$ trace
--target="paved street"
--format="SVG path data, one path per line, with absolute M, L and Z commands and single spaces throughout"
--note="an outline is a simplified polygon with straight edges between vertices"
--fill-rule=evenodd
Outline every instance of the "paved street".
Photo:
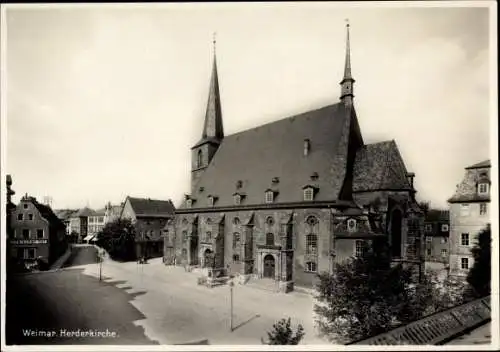
M 122 289 L 117 288 L 114 283 L 107 283 L 99 282 L 96 278 L 83 274 L 81 269 L 68 269 L 63 271 L 35 273 L 17 276 L 7 285 L 6 326 L 7 344 L 154 344 L 145 336 L 143 328 L 133 323 L 144 318 L 144 315 L 129 303 L 136 295 L 127 293 Z M 72 259 L 73 263 L 79 263 L 95 261 L 95 251 L 92 247 L 82 251 Z M 108 335 L 99 337 L 92 336 L 80 337 L 67 335 L 77 334 L 79 330 Z
M 243 285 L 236 285 L 234 289 L 234 331 L 230 333 L 230 292 L 227 286 L 211 288 L 196 285 L 197 275 L 185 272 L 183 268 L 163 266 L 160 259 L 152 259 L 149 264 L 139 265 L 134 262 L 122 263 L 105 260 L 103 267 L 103 276 L 124 282 L 117 287 L 126 287 L 127 292 L 144 291 L 143 295 L 136 297 L 132 304 L 147 317 L 138 323 L 144 327 L 147 336 L 164 344 L 179 344 L 192 343 L 207 340 L 209 344 L 261 344 L 261 337 L 268 338 L 266 333 L 277 320 L 290 316 L 294 325 L 300 323 L 305 327 L 306 334 L 303 343 L 310 344 L 325 344 L 314 335 L 312 313 L 313 302 L 310 296 L 302 293 L 280 294 L 247 287 Z M 98 276 L 98 266 L 95 264 L 82 266 L 86 275 Z
M 293 324 L 303 323 L 306 333 L 303 344 L 325 344 L 314 336 L 313 330 L 311 297 L 302 293 L 280 294 L 239 285 L 234 287 L 234 332 L 230 331 L 229 286 L 216 287 L 212 289 L 197 285 L 197 275 L 185 272 L 183 268 L 165 267 L 159 259 L 150 260 L 149 264 L 139 265 L 135 262 L 119 263 L 106 259 L 103 265 L 103 282 L 98 282 L 99 268 L 95 261 L 95 249 L 90 248 L 79 248 L 78 254 L 71 256 L 65 270 L 19 276 L 10 287 L 8 310 L 9 343 L 36 344 L 148 344 L 156 342 L 163 344 L 261 344 L 261 337 L 267 339 L 267 332 L 277 320 L 290 316 Z M 115 331 L 119 337 L 113 338 L 69 338 L 62 336 L 47 337 L 39 336 L 29 337 L 23 336 L 21 327 L 28 327 L 35 331 L 57 331 L 64 329 L 71 331 L 91 329 Z M 15 315 L 25 317 L 17 323 L 11 318 Z

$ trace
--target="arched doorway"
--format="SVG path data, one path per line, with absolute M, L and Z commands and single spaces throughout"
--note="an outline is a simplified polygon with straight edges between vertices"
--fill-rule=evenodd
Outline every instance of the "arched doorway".
M 263 261 L 264 266 L 263 275 L 266 278 L 274 278 L 275 276 L 275 260 L 273 255 L 269 254 L 264 257 L 264 263 Z
M 396 209 L 392 211 L 391 222 L 391 253 L 392 257 L 397 258 L 401 257 L 402 233 L 402 214 L 400 210 Z

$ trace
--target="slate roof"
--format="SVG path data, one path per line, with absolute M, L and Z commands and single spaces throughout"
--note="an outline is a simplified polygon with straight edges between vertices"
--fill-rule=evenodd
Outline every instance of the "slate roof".
M 450 211 L 446 210 L 430 209 L 425 216 L 425 221 L 428 222 L 449 222 L 450 219 L 449 212 Z
M 489 178 L 491 177 L 489 168 L 491 167 L 490 160 L 484 161 L 465 168 L 465 174 L 461 182 L 458 184 L 453 196 L 447 201 L 451 203 L 470 202 L 488 202 L 491 200 L 490 191 L 486 194 L 479 194 L 477 191 L 477 185 L 481 182 L 491 183 Z M 479 170 L 481 169 L 487 169 L 485 170 Z
M 143 216 L 144 217 L 154 216 L 169 217 L 173 215 L 175 211 L 175 208 L 171 200 L 158 200 L 145 198 L 126 197 L 130 202 L 131 206 L 135 213 L 137 217 Z
M 368 191 L 372 191 L 386 189 L 412 190 L 406 175 L 407 171 L 395 141 L 391 140 L 372 144 L 365 145 L 357 151 L 356 156 L 353 173 L 353 192 Z
M 200 178 L 191 196 L 195 201 L 193 208 L 209 207 L 208 195 L 219 197 L 214 206 L 234 206 L 233 193 L 238 192 L 246 195 L 242 204 L 263 204 L 266 188 L 277 191 L 275 203 L 296 202 L 303 202 L 303 185 L 312 184 L 319 188 L 314 200 L 337 200 L 343 181 L 345 166 L 337 167 L 345 157 L 342 153 L 342 143 L 348 143 L 343 137 L 350 118 L 344 103 L 339 103 L 283 119 L 232 135 L 226 136 L 209 165 Z M 304 139 L 310 140 L 310 152 L 304 157 Z M 236 185 L 238 181 L 242 181 L 241 188 L 237 190 Z M 312 173 L 317 173 L 317 179 L 311 180 Z M 278 183 L 272 182 L 275 177 L 280 178 Z M 356 116 L 352 118 L 357 126 Z
M 484 161 L 483 161 L 473 165 L 466 167 L 465 169 L 485 168 L 487 168 L 491 167 L 491 163 L 489 159 Z
M 87 207 L 86 207 L 79 210 L 75 213 L 74 212 L 73 217 L 84 217 L 93 216 L 95 213 L 95 211 Z
M 58 218 L 62 220 L 66 220 L 70 218 L 73 214 L 77 212 L 79 210 L 69 209 L 57 209 L 59 210 L 54 210 L 54 212 Z

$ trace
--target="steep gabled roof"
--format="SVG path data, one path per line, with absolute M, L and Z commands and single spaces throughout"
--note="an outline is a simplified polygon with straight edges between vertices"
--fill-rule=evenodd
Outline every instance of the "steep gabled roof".
M 32 202 L 42 216 L 44 218 L 49 222 L 50 226 L 52 226 L 58 228 L 64 228 L 66 227 L 62 221 L 56 215 L 50 207 L 42 204 L 37 201 L 33 199 Z
M 244 204 L 263 204 L 266 188 L 278 191 L 275 202 L 279 203 L 303 201 L 303 185 L 313 182 L 319 188 L 314 200 L 337 200 L 344 181 L 347 146 L 349 139 L 352 120 L 357 119 L 342 102 L 318 109 L 283 119 L 242 132 L 227 136 L 223 140 L 221 145 L 207 168 L 201 176 L 191 197 L 195 201 L 193 208 L 209 207 L 208 194 L 219 198 L 214 206 L 233 206 L 233 194 L 237 191 L 245 194 Z M 305 139 L 309 140 L 310 149 L 307 156 L 303 156 Z M 318 177 L 311 181 L 311 177 L 315 172 Z M 237 189 L 236 184 L 241 180 L 241 188 Z
M 487 168 L 491 167 L 491 163 L 489 159 L 484 161 L 483 161 L 473 165 L 466 167 L 465 169 L 485 168 Z
M 353 192 L 368 191 L 373 191 L 385 189 L 412 190 L 406 175 L 407 171 L 395 141 L 393 140 L 383 142 L 365 145 L 357 153 L 354 167 Z
M 147 198 L 143 198 L 127 197 L 128 200 L 137 217 L 143 216 L 144 217 L 154 216 L 159 217 L 169 217 L 173 215 L 175 211 L 175 208 L 171 200 L 158 200 Z

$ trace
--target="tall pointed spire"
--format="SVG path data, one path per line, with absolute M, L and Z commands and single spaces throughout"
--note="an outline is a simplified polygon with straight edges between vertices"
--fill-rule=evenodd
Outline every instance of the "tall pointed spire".
M 215 34 L 214 32 L 213 43 L 213 64 L 209 90 L 204 126 L 202 134 L 202 139 L 208 139 L 206 138 L 222 140 L 224 136 L 223 127 L 221 107 L 216 59 L 216 41 Z
M 355 80 L 352 77 L 351 70 L 350 47 L 350 25 L 348 19 L 346 19 L 346 52 L 345 61 L 344 76 L 341 82 L 340 81 L 341 87 L 341 95 L 340 99 L 347 104 L 352 104 L 353 96 L 354 98 L 353 92 L 353 88 Z

